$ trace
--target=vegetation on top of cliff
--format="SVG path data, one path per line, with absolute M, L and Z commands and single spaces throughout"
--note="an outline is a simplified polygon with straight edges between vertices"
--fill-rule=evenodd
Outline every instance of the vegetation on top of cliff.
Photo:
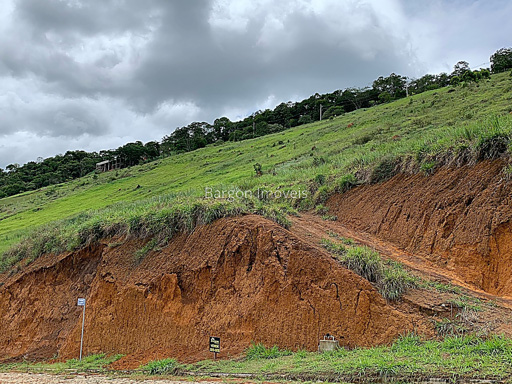
M 268 205 L 254 198 L 246 198 L 231 202 L 224 200 L 202 200 L 176 195 L 169 195 L 131 203 L 119 203 L 101 210 L 84 212 L 69 218 L 42 226 L 35 230 L 21 242 L 6 251 L 0 261 L 0 273 L 23 260 L 26 265 L 43 254 L 57 254 L 86 247 L 102 239 L 123 237 L 143 239 L 151 238 L 151 248 L 165 245 L 175 234 L 190 232 L 198 225 L 208 224 L 219 218 L 240 215 L 244 213 L 255 213 L 274 221 L 286 228 L 289 224 L 286 214 L 293 214 L 294 210 L 285 206 Z M 141 258 L 151 249 L 145 247 L 137 256 Z
M 302 126 L 254 139 L 208 146 L 193 152 L 185 153 L 144 165 L 97 175 L 90 175 L 67 183 L 49 187 L 0 200 L 0 254 L 15 246 L 1 257 L 5 268 L 25 255 L 35 257 L 46 250 L 56 251 L 86 244 L 91 232 L 83 229 L 83 223 L 105 222 L 103 218 L 115 216 L 117 225 L 123 228 L 133 228 L 126 207 L 133 203 L 134 208 L 146 201 L 170 194 L 191 201 L 205 202 L 205 189 L 250 191 L 255 195 L 262 190 L 284 193 L 303 192 L 300 198 L 269 198 L 258 196 L 248 207 L 248 211 L 263 210 L 281 222 L 284 213 L 291 208 L 308 209 L 323 203 L 332 193 L 345 191 L 359 184 L 384 180 L 399 172 L 422 172 L 427 176 L 443 165 L 456 166 L 499 157 L 508 159 L 511 149 L 512 116 L 511 111 L 512 78 L 505 72 L 480 82 L 429 91 L 390 103 L 355 111 L 333 119 Z M 237 199 L 232 203 L 222 198 L 228 211 L 236 211 L 243 200 Z M 73 240 L 59 242 L 62 236 Z M 256 173 L 255 163 L 261 165 Z M 160 210 L 158 204 L 151 210 Z M 32 251 L 22 251 L 32 246 Z M 509 178 L 504 171 L 504 179 Z

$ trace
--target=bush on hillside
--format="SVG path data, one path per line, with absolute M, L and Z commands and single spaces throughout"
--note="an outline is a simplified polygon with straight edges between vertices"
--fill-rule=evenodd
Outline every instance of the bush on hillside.
M 337 180 L 336 191 L 340 193 L 344 193 L 352 188 L 357 185 L 357 181 L 356 177 L 352 174 L 346 174 L 341 177 L 341 178 Z
M 396 165 L 395 160 L 390 158 L 384 158 L 372 169 L 370 177 L 370 183 L 377 183 L 382 181 L 386 181 L 395 175 L 395 171 Z

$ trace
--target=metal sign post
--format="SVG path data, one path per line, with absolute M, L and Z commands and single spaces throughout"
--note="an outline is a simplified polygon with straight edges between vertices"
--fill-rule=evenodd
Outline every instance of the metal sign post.
M 217 353 L 220 353 L 220 338 L 218 337 L 210 337 L 209 340 L 209 351 L 214 353 L 214 360 L 216 359 L 217 355 Z
M 85 298 L 78 298 L 77 306 L 81 306 L 83 307 L 82 320 L 81 338 L 80 347 L 80 356 L 79 360 L 82 361 L 83 340 L 84 334 L 85 316 L 86 300 Z

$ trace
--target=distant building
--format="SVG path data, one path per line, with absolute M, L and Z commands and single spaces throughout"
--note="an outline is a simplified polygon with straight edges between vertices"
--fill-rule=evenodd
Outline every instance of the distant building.
M 121 168 L 121 162 L 118 158 L 114 158 L 116 159 L 102 161 L 96 164 L 96 171 L 101 172 L 105 172 Z

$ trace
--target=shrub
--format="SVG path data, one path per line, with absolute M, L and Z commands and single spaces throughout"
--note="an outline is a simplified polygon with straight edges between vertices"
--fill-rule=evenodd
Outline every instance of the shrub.
M 507 152 L 509 142 L 509 138 L 506 134 L 502 133 L 496 133 L 496 134 L 481 138 L 481 139 L 477 146 L 478 156 L 478 160 L 493 159 L 500 157 L 503 154 Z
M 450 83 L 452 86 L 456 86 L 460 84 L 461 80 L 459 76 L 453 76 L 450 81 Z
M 314 120 L 308 115 L 304 115 L 299 118 L 298 123 L 300 125 L 304 124 L 308 124 L 312 122 Z
M 371 173 L 370 180 L 371 183 L 376 183 L 387 180 L 392 177 L 393 177 L 395 173 L 395 169 L 396 165 L 394 160 L 390 158 L 386 158 L 378 163 L 373 169 Z
M 436 166 L 436 162 L 434 161 L 429 161 L 421 164 L 420 169 L 425 175 L 430 175 L 434 173 Z
M 277 223 L 283 227 L 287 229 L 291 227 L 291 221 L 288 219 L 287 214 L 288 213 L 296 214 L 296 212 L 290 208 L 287 209 L 283 207 L 273 205 L 263 204 L 259 204 L 256 208 L 256 213 L 264 217 Z
M 321 186 L 325 184 L 326 179 L 325 175 L 321 174 L 317 174 L 319 175 L 316 175 L 314 180 L 316 184 L 317 184 Z
M 314 196 L 315 203 L 318 204 L 323 204 L 327 201 L 330 196 L 331 192 L 331 190 L 327 185 L 326 187 L 325 185 L 320 187 L 317 191 Z
M 346 254 L 347 249 L 344 245 L 336 243 L 328 239 L 324 238 L 321 241 L 321 245 L 329 251 L 337 256 L 342 256 Z
M 381 259 L 377 252 L 367 247 L 355 247 L 349 249 L 343 258 L 344 264 L 350 269 L 359 275 L 371 282 L 376 283 L 380 282 L 383 278 L 383 267 Z
M 151 362 L 140 368 L 145 372 L 151 375 L 170 375 L 176 373 L 179 366 L 177 361 L 174 359 L 164 359 Z
M 270 348 L 266 348 L 263 344 L 259 343 L 258 344 L 252 343 L 250 347 L 246 351 L 246 357 L 248 360 L 257 359 L 272 359 L 284 356 L 288 356 L 292 354 L 292 352 L 288 350 L 280 350 L 277 344 Z
M 509 135 L 510 131 L 503 127 L 502 123 L 505 122 L 499 117 L 495 116 L 486 124 L 490 124 L 488 129 L 483 129 L 479 140 L 476 147 L 478 155 L 478 160 L 493 159 L 500 157 L 503 154 L 507 152 L 510 141 Z
M 256 163 L 253 165 L 256 175 L 257 176 L 261 176 L 262 174 L 262 165 L 258 163 Z
M 343 193 L 349 190 L 355 186 L 357 185 L 357 181 L 356 177 L 352 174 L 347 174 L 343 176 L 337 181 L 336 189 L 339 193 Z
M 353 240 L 341 238 L 344 244 L 339 244 L 325 238 L 321 240 L 321 245 L 338 258 L 346 267 L 375 285 L 383 297 L 388 300 L 399 300 L 407 290 L 417 285 L 417 279 L 409 274 L 399 263 L 390 261 L 385 263 L 377 252 L 367 247 L 352 246 L 348 249 L 345 245 L 353 245 Z
M 323 115 L 322 117 L 325 119 L 329 118 L 343 115 L 345 111 L 343 106 L 331 106 L 333 107 L 329 107 Z
M 407 273 L 399 263 L 393 263 L 388 267 L 383 269 L 383 277 L 379 284 L 379 290 L 383 297 L 389 300 L 397 300 L 402 297 L 405 292 L 410 288 L 416 286 L 416 279 Z

